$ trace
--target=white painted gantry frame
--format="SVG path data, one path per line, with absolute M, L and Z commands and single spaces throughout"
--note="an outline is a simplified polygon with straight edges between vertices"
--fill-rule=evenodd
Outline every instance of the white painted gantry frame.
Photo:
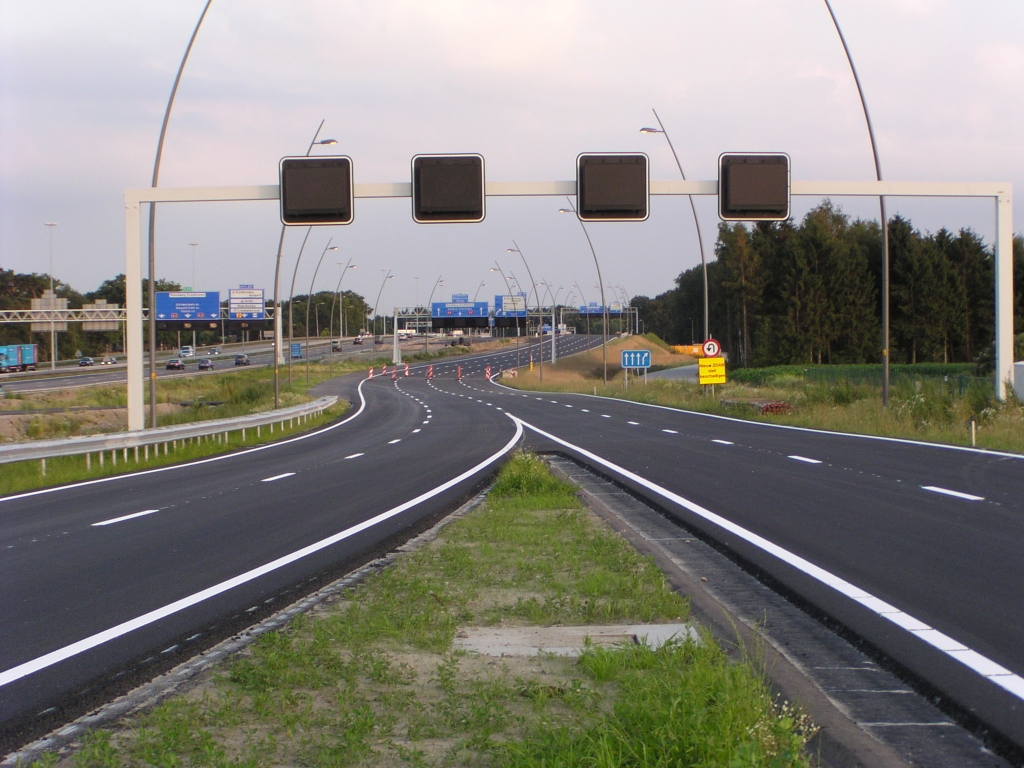
M 1012 183 L 859 181 L 795 181 L 790 184 L 793 196 L 838 197 L 941 197 L 994 198 L 996 206 L 995 297 L 995 390 L 998 399 L 1005 399 L 1007 385 L 1013 386 L 1013 275 L 1012 252 Z M 167 188 L 138 188 L 125 190 L 127 349 L 127 384 L 128 430 L 142 430 L 145 424 L 143 356 L 141 206 L 145 203 L 279 200 L 279 185 L 237 187 Z M 548 182 L 486 182 L 485 195 L 489 197 L 576 196 L 576 184 L 575 180 Z M 718 181 L 651 181 L 650 195 L 677 195 L 718 196 Z M 354 198 L 411 198 L 411 182 L 354 184 Z M 280 341 L 275 338 L 275 356 Z

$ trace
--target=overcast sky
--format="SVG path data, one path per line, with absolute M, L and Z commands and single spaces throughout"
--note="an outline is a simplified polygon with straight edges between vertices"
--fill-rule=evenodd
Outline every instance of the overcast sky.
M 322 137 L 339 141 L 330 151 L 353 157 L 356 183 L 409 181 L 411 156 L 418 153 L 480 152 L 490 181 L 571 180 L 581 151 L 644 151 L 650 156 L 652 180 L 679 177 L 664 137 L 638 133 L 659 111 L 689 179 L 714 179 L 722 151 L 784 151 L 792 156 L 792 179 L 873 179 L 869 139 L 853 79 L 823 0 L 668 0 L 656 2 L 381 0 L 372 2 L 213 0 L 182 79 L 167 133 L 160 186 L 276 184 L 279 157 L 304 153 L 322 118 Z M 83 292 L 125 269 L 123 189 L 150 185 L 161 119 L 178 65 L 204 0 L 35 0 L 0 2 L 0 267 L 27 272 L 49 272 L 48 222 L 54 222 L 54 273 Z M 883 176 L 891 180 L 1010 181 L 1024 190 L 1024 4 L 1020 0 L 832 0 L 862 81 L 878 140 Z M 581 287 L 587 300 L 597 300 L 595 267 L 577 221 L 556 211 L 566 203 L 560 198 L 490 199 L 483 224 L 416 225 L 407 199 L 358 201 L 353 226 L 313 229 L 298 275 L 296 293 L 305 293 L 329 237 L 340 250 L 329 252 L 314 288 L 333 291 L 346 259 L 358 265 L 343 284 L 375 300 L 384 270 L 393 270 L 381 307 L 424 302 L 439 275 L 446 281 L 434 299 L 459 292 L 491 297 L 500 291 L 494 261 L 527 283 L 526 270 L 509 248 L 515 238 L 538 280 Z M 166 205 L 157 208 L 157 275 L 192 286 L 195 242 L 195 289 L 216 291 L 251 283 L 270 292 L 280 225 L 276 202 Z M 657 197 L 645 223 L 606 223 L 589 226 L 606 281 L 634 295 L 665 292 L 682 270 L 700 263 L 694 224 L 685 198 Z M 971 226 L 989 242 L 994 235 L 994 206 L 989 200 L 891 200 L 889 204 L 923 230 Z M 717 223 L 715 198 L 696 198 L 710 257 Z M 284 242 L 286 290 L 304 229 L 295 228 Z M 877 201 L 836 200 L 854 216 L 877 217 Z M 821 201 L 794 198 L 795 217 Z M 1015 231 L 1024 231 L 1024 203 L 1015 203 Z

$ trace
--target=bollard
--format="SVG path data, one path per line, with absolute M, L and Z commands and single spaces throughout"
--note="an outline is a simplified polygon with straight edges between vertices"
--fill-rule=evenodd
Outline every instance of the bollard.
M 101 470 L 104 466 L 104 452 L 101 450 L 99 453 L 99 463 Z
M 86 465 L 87 471 L 91 470 L 91 454 L 87 453 L 86 454 Z
M 44 478 L 46 475 L 46 459 L 44 458 L 42 459 L 41 460 L 41 473 Z

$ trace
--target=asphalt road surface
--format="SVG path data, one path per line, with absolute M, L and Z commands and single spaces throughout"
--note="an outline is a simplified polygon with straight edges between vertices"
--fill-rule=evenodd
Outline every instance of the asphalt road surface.
M 426 365 L 412 367 L 410 376 L 337 379 L 318 388 L 346 396 L 356 404 L 347 420 L 302 439 L 180 467 L 0 499 L 0 726 L 25 730 L 68 713 L 123 670 L 162 655 L 187 654 L 222 627 L 262 610 L 289 589 L 366 557 L 367 553 L 455 505 L 479 485 L 520 437 L 540 449 L 559 450 L 611 476 L 755 570 L 798 603 L 848 628 L 914 675 L 1017 743 L 1024 746 L 1024 547 L 1024 461 L 1020 456 L 772 426 L 583 395 L 521 393 L 484 380 L 484 372 L 515 366 L 515 347 L 434 364 L 434 379 L 425 379 Z M 601 343 L 592 336 L 559 338 L 561 355 Z M 524 352 L 540 357 L 536 342 Z

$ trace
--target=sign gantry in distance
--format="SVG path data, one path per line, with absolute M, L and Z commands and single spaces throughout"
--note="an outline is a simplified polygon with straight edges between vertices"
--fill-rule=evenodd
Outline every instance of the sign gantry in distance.
M 784 153 L 723 153 L 719 158 L 719 217 L 725 221 L 782 221 L 790 217 L 790 157 Z
M 354 216 L 354 190 L 351 158 L 346 156 L 320 156 L 316 157 L 284 157 L 279 162 L 281 220 L 284 225 L 346 225 L 352 223 Z
M 582 221 L 645 221 L 649 215 L 649 164 L 647 155 L 642 153 L 615 154 L 609 153 L 582 153 L 577 158 L 577 214 Z

